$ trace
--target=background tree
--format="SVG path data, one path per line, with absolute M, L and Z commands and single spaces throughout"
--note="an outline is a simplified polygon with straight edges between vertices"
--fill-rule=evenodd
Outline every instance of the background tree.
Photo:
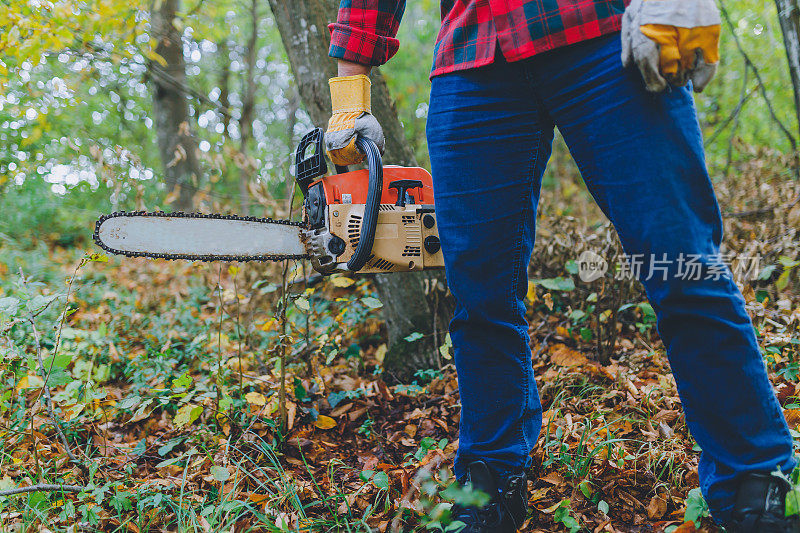
M 153 85 L 153 110 L 157 140 L 172 206 L 176 211 L 192 211 L 194 194 L 199 188 L 200 169 L 196 154 L 197 146 L 190 124 L 189 108 L 186 91 L 186 70 L 181 33 L 175 25 L 176 16 L 179 11 L 179 0 L 161 0 L 154 3 L 151 13 L 152 20 L 151 27 L 152 38 L 156 40 L 155 57 L 150 59 L 149 76 Z
M 246 45 L 242 106 L 239 121 L 240 140 L 239 151 L 240 160 L 239 195 L 239 207 L 241 212 L 245 214 L 249 213 L 249 198 L 248 187 L 252 180 L 255 172 L 255 160 L 248 155 L 249 149 L 248 144 L 252 137 L 256 92 L 256 83 L 255 79 L 259 13 L 258 12 L 258 0 L 251 0 L 249 12 L 250 20 L 250 33 Z

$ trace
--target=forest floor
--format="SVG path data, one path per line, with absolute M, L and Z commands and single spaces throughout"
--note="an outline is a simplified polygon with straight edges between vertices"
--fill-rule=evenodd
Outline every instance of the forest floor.
M 20 245 L 4 240 L 0 254 L 0 531 L 382 531 L 456 531 L 446 525 L 449 503 L 479 497 L 452 484 L 452 461 L 458 445 L 459 399 L 449 340 L 442 337 L 439 366 L 417 373 L 412 383 L 393 383 L 383 371 L 386 332 L 369 276 L 319 278 L 298 262 L 287 265 L 287 294 L 284 299 L 282 266 L 210 264 L 107 258 L 42 242 Z M 587 228 L 561 212 L 542 227 L 528 297 L 534 368 L 545 415 L 529 478 L 530 514 L 522 531 L 715 532 L 697 487 L 699 449 L 689 434 L 669 366 L 655 330 L 653 313 L 636 284 L 606 283 L 585 286 L 575 282 L 573 255 L 588 243 L 612 251 L 616 245 L 606 223 Z M 771 378 L 793 432 L 800 422 L 800 300 L 797 277 L 799 209 L 760 221 L 741 217 L 726 227 L 728 248 L 740 254 L 756 248 L 765 260 L 759 278 L 742 286 Z M 42 484 L 57 484 L 10 496 L 8 491 Z

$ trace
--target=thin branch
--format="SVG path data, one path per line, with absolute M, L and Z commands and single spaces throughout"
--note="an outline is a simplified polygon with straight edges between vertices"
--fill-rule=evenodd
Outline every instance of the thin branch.
M 48 370 L 48 376 L 51 371 L 60 347 L 64 323 L 67 318 L 69 310 L 69 298 L 71 294 L 75 278 L 77 276 L 78 272 L 87 262 L 87 258 L 83 257 L 74 270 L 69 282 L 65 298 L 65 306 L 60 321 L 50 367 Z
M 149 61 L 148 66 L 153 76 L 158 78 L 186 96 L 192 98 L 225 116 L 232 119 L 231 110 L 211 100 L 206 96 L 198 91 L 190 87 L 185 83 L 172 76 L 166 69 L 153 61 Z
M 281 425 L 281 431 L 285 435 L 288 430 L 288 417 L 286 401 L 286 376 L 288 325 L 287 316 L 288 294 L 288 287 L 287 280 L 289 265 L 289 260 L 285 260 L 282 272 L 280 325 L 281 329 L 280 352 L 280 359 L 281 365 L 280 374 L 279 405 Z M 294 200 L 294 195 L 291 195 L 289 202 L 288 219 L 290 220 L 292 216 Z
M 217 286 L 219 302 L 220 306 L 219 313 L 217 348 L 217 369 L 215 382 L 216 394 L 216 410 L 219 411 L 222 398 L 221 394 L 222 368 L 221 340 L 222 336 L 222 328 L 224 311 L 223 295 L 223 291 L 221 283 L 222 268 L 222 264 L 220 261 L 218 269 L 218 281 Z M 222 427 L 218 419 L 217 420 L 218 426 Z
M 734 138 L 739 127 L 741 117 L 740 112 L 744 104 L 744 102 L 747 97 L 746 86 L 747 88 L 749 70 L 745 64 L 744 74 L 744 78 L 741 90 L 740 99 L 740 103 L 735 111 L 735 119 L 732 127 L 727 150 L 726 167 L 725 165 L 724 175 L 728 175 L 732 163 L 733 155 Z
M 236 310 L 236 328 L 238 343 L 237 357 L 238 359 L 239 383 L 239 394 L 240 398 L 244 398 L 243 387 L 242 347 L 242 337 L 240 325 L 241 321 L 241 308 L 240 310 L 241 303 L 238 292 L 238 289 L 236 281 L 236 277 L 238 273 L 238 268 L 233 274 L 233 284 L 237 307 Z
M 189 10 L 187 12 L 182 18 L 185 20 L 192 16 L 196 14 L 203 5 L 205 1 L 206 0 L 199 0 L 195 6 L 194 6 Z
M 231 119 L 231 110 L 211 100 L 205 95 L 189 86 L 184 82 L 179 80 L 169 73 L 168 68 L 163 67 L 149 59 L 146 64 L 130 61 L 129 64 L 141 65 L 150 70 L 150 72 L 172 87 L 186 96 L 194 99 L 227 117 Z M 96 43 L 84 41 L 81 44 L 92 52 L 110 55 L 112 53 Z M 81 49 L 72 49 L 71 52 L 81 57 L 86 55 Z
M 36 401 L 38 402 L 41 397 L 42 392 L 44 392 L 46 405 L 51 423 L 60 439 L 67 455 L 71 460 L 77 462 L 77 458 L 72 452 L 68 442 L 61 428 L 60 421 L 56 416 L 53 407 L 52 399 L 48 383 L 57 354 L 61 335 L 61 328 L 66 317 L 66 308 L 60 326 L 50 366 L 46 371 L 41 352 L 41 338 L 35 323 L 35 318 L 37 315 L 29 313 L 27 320 L 31 325 L 34 336 L 39 373 L 43 381 L 42 385 L 37 396 Z M 66 305 L 68 310 L 68 304 L 69 296 L 72 286 L 72 282 L 77 271 L 80 266 L 78 266 L 73 274 L 73 277 L 70 282 L 66 297 Z M 28 284 L 21 267 L 19 274 L 22 282 L 25 286 L 27 291 Z
M 2 325 L 2 332 L 6 332 L 12 328 L 17 324 L 22 323 L 28 321 L 28 318 L 17 318 L 6 323 Z M 29 314 L 30 317 L 35 318 L 37 317 L 49 308 L 52 303 L 56 301 L 59 297 L 55 297 L 47 302 L 46 304 L 34 312 Z
M 31 318 L 29 321 L 33 330 L 36 346 L 36 353 L 39 366 L 39 371 L 41 376 L 44 381 L 42 387 L 45 397 L 45 402 L 51 422 L 64 447 L 66 453 L 71 461 L 78 461 L 77 457 L 73 454 L 66 438 L 61 428 L 60 421 L 56 416 L 53 407 L 49 384 L 50 372 L 45 372 L 44 363 L 41 353 L 41 345 L 39 332 L 35 325 L 35 321 Z
M 737 105 L 731 113 L 719 127 L 708 137 L 704 143 L 705 146 L 712 144 L 721 133 L 727 128 L 729 124 L 735 120 L 738 122 L 738 119 L 745 104 L 757 89 L 757 87 L 755 87 L 746 92 L 745 92 L 748 79 L 749 68 L 745 64 L 745 72 L 744 81 L 742 89 L 742 94 Z
M 3 324 L 2 328 L 2 332 L 4 333 L 9 330 L 13 328 L 16 324 L 21 323 L 25 321 L 24 319 L 15 319 Z
M 406 491 L 403 495 L 399 503 L 389 529 L 392 533 L 396 533 L 402 531 L 401 526 L 400 528 L 404 509 L 412 507 L 411 501 L 413 497 L 421 488 L 423 482 L 437 470 L 443 459 L 443 456 L 437 455 L 426 465 L 419 469 Z
M 24 493 L 46 491 L 84 492 L 90 489 L 86 487 L 71 485 L 41 484 L 5 490 L 0 491 L 0 497 L 5 497 Z

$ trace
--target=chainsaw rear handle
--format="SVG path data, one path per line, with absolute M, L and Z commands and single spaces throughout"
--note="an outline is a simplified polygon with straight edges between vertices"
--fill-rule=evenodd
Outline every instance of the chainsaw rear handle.
M 371 256 L 375 235 L 383 185 L 383 167 L 380 152 L 376 144 L 370 139 L 360 136 L 356 140 L 356 146 L 364 153 L 366 157 L 369 176 L 367 196 L 358 244 L 354 253 L 347 264 L 348 270 L 356 272 L 362 269 Z

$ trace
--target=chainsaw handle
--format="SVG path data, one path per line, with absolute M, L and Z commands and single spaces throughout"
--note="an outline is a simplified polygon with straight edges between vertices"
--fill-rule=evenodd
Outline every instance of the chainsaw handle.
M 368 182 L 368 192 L 361 227 L 359 242 L 353 255 L 347 263 L 348 270 L 356 272 L 363 268 L 371 255 L 375 237 L 377 222 L 383 186 L 383 167 L 380 153 L 376 144 L 370 139 L 359 136 L 356 140 L 356 145 L 366 156 L 369 177 Z

